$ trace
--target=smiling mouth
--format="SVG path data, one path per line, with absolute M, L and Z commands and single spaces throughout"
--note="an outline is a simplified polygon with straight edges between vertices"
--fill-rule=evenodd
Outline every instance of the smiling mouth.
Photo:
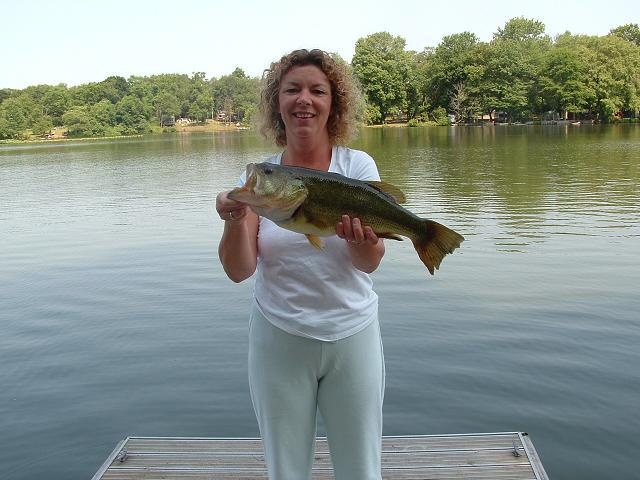
M 313 118 L 315 115 L 311 113 L 307 112 L 296 112 L 292 114 L 294 115 L 293 116 L 300 119 L 306 119 Z

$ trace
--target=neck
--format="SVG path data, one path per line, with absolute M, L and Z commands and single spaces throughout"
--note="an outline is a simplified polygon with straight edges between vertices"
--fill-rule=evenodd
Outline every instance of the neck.
M 320 141 L 312 144 L 308 142 L 301 143 L 299 142 L 288 142 L 282 158 L 282 165 L 297 166 L 327 171 L 331 162 L 332 148 L 327 138 L 326 141 Z

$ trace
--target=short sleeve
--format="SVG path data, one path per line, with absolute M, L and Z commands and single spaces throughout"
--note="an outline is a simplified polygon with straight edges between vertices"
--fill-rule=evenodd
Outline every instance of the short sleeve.
M 380 176 L 375 161 L 369 154 L 363 151 L 350 149 L 343 147 L 338 147 L 336 154 L 336 171 L 348 177 L 364 181 L 380 181 Z

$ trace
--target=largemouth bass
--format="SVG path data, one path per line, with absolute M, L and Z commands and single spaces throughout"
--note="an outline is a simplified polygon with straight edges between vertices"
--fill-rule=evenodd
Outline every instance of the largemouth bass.
M 432 275 L 439 267 L 444 256 L 454 251 L 464 239 L 460 234 L 435 221 L 419 217 L 399 204 L 405 201 L 404 195 L 400 189 L 384 182 L 366 182 L 348 178 L 339 174 L 298 167 L 283 166 L 266 162 L 258 164 L 248 164 L 246 168 L 246 183 L 228 193 L 228 198 L 248 204 L 256 214 L 268 218 L 281 227 L 305 235 L 314 246 L 322 249 L 323 241 L 319 238 L 336 234 L 336 224 L 340 222 L 343 214 L 360 219 L 363 225 L 369 225 L 378 237 L 399 240 L 405 237 L 411 239 L 420 259 Z

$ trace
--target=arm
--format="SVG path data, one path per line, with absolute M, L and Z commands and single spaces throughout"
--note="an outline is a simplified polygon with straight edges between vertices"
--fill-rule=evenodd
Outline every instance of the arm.
M 224 229 L 218 250 L 220 260 L 227 275 L 232 281 L 239 283 L 253 275 L 257 265 L 257 248 L 258 216 L 249 209 L 247 205 L 228 199 L 227 192 L 221 192 L 216 199 L 216 209 L 221 218 L 225 221 Z
M 366 273 L 371 273 L 377 269 L 385 253 L 385 247 L 382 239 L 379 239 L 370 226 L 363 226 L 360 219 L 343 215 L 341 221 L 336 226 L 336 234 L 347 241 L 348 249 L 354 267 Z M 371 156 L 365 152 L 347 149 L 349 156 L 347 176 L 364 181 L 372 180 L 379 181 L 380 177 L 375 162 Z
M 347 241 L 348 246 L 353 266 L 358 269 L 366 273 L 371 273 L 377 269 L 385 253 L 385 248 L 382 239 L 378 238 L 371 227 L 367 226 L 363 226 L 358 218 L 351 219 L 348 215 L 343 215 L 340 223 L 336 224 L 336 234 Z

